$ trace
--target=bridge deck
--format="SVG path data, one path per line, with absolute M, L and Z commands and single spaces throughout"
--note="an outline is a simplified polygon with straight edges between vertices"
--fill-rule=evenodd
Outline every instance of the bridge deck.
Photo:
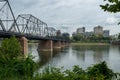
M 59 41 L 57 40 L 63 41 L 67 41 L 58 37 L 52 36 L 54 37 L 51 36 L 43 37 L 41 36 L 42 37 L 38 36 L 33 35 L 35 36 L 28 34 L 23 34 L 15 32 L 4 31 L 0 30 L 0 38 L 8 38 L 12 36 L 21 37 L 23 36 L 30 40 L 48 40 Z

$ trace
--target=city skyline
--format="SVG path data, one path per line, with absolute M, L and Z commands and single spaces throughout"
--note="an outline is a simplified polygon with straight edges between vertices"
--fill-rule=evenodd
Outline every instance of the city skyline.
M 86 27 L 81 27 L 77 28 L 75 32 L 72 33 L 72 36 L 77 35 L 90 36 L 94 35 L 92 34 L 99 36 L 99 35 L 103 35 L 105 37 L 109 37 L 110 35 L 110 31 L 103 28 L 103 26 L 97 25 L 99 26 L 95 26 L 92 31 L 86 31 Z

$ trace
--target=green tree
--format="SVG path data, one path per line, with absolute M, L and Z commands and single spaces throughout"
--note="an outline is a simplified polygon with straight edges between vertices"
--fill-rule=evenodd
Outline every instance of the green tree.
M 111 12 L 115 13 L 120 12 L 120 0 L 103 0 L 106 1 L 106 4 L 102 5 L 99 6 L 105 11 Z M 120 23 L 119 21 L 118 26 Z
M 76 41 L 81 41 L 83 38 L 83 36 L 79 34 L 78 34 L 74 36 L 73 35 L 73 39 Z
M 4 54 L 4 56 L 5 58 L 11 60 L 9 59 L 13 59 L 21 55 L 21 46 L 19 42 L 15 37 L 11 37 L 10 39 L 7 38 L 2 41 L 1 47 L 0 54 Z
M 120 34 L 119 32 L 118 39 L 120 39 Z
M 32 60 L 32 56 L 28 56 L 27 58 L 23 58 L 19 56 L 22 56 L 22 53 L 21 53 L 21 46 L 18 40 L 15 37 L 12 37 L 8 39 L 8 38 L 7 38 L 2 41 L 2 43 L 1 43 L 1 48 L 0 48 L 0 80 L 18 80 L 19 79 L 19 80 L 30 80 L 30 79 L 28 79 L 28 77 L 32 77 L 34 73 L 34 72 L 37 69 L 37 64 Z M 18 79 L 14 79 L 15 76 L 17 78 L 18 77 Z M 10 78 L 13 78 L 13 79 L 10 79 Z M 19 57 L 20 57 L 20 58 Z M 20 79 L 19 78 L 20 78 Z
M 93 66 L 88 68 L 88 72 L 87 72 L 89 77 L 92 78 L 91 80 L 95 80 L 94 79 L 97 80 L 94 78 L 99 77 L 100 78 L 102 74 L 103 77 L 104 75 L 104 79 L 98 79 L 99 80 L 111 80 L 114 75 L 113 71 L 110 69 L 108 67 L 106 63 L 107 62 L 102 62 L 99 64 L 97 64 Z
M 117 13 L 115 12 L 120 12 L 120 0 L 103 0 L 107 2 L 106 3 L 105 5 L 100 5 L 103 10 L 105 11 L 112 12 Z

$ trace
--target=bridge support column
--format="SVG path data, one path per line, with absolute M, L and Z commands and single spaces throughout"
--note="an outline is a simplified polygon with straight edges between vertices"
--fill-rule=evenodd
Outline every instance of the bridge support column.
M 53 41 L 51 40 L 42 40 L 39 42 L 38 49 L 40 51 L 53 51 Z
M 53 41 L 53 48 L 56 49 L 60 49 L 61 47 L 61 41 Z
M 69 42 L 65 42 L 65 46 L 69 46 L 70 43 Z
M 22 52 L 24 55 L 24 57 L 27 57 L 28 55 L 28 42 L 27 38 L 23 37 L 22 38 L 21 36 L 20 41 L 22 48 Z
M 63 40 L 61 43 L 62 48 L 63 47 L 65 47 L 65 42 Z

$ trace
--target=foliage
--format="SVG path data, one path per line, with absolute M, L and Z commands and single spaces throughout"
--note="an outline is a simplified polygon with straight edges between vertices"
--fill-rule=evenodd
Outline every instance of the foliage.
M 119 32 L 118 39 L 120 39 L 120 34 Z
M 65 76 L 65 80 L 87 80 L 87 76 L 85 71 L 83 70 L 81 70 L 83 69 L 78 66 L 73 66 L 73 67 L 72 71 L 68 70 L 65 71 L 65 74 L 67 74 L 67 76 Z
M 10 60 L 15 58 L 21 55 L 21 48 L 20 44 L 16 38 L 15 37 L 11 37 L 10 39 L 7 38 L 3 40 L 1 44 L 0 55 L 1 55 L 3 56 L 0 56 L 1 57 L 5 59 Z M 3 53 L 4 55 L 2 55 Z
M 22 58 L 21 53 L 22 55 L 21 50 L 21 46 L 17 39 L 14 37 L 9 38 L 11 39 L 4 39 L 2 42 L 0 52 L 0 56 L 1 54 L 0 59 L 0 80 L 7 80 L 12 77 L 16 77 L 16 76 L 20 78 L 26 78 L 27 76 L 32 77 L 34 73 L 34 72 L 37 67 L 36 63 L 33 61 L 31 57 L 25 58 L 27 59 Z M 24 77 L 21 77 L 22 76 Z
M 110 70 L 107 66 L 105 62 L 100 63 L 102 64 L 97 64 L 92 67 L 89 67 L 88 69 L 88 73 L 89 77 L 95 79 L 97 77 L 101 77 L 101 75 L 103 80 L 107 80 L 110 79 L 108 80 L 112 79 L 113 75 L 114 77 L 114 72 L 113 74 L 112 70 Z
M 105 62 L 102 62 L 91 67 L 90 67 L 86 70 L 84 70 L 78 66 L 74 66 L 73 69 L 69 70 L 65 70 L 62 68 L 57 68 L 51 67 L 53 68 L 48 67 L 44 69 L 41 73 L 34 74 L 34 72 L 35 72 L 37 68 L 37 64 L 33 61 L 32 62 L 32 58 L 30 57 L 23 59 L 25 58 L 19 58 L 20 55 L 17 53 L 20 53 L 21 49 L 14 49 L 11 48 L 20 48 L 20 44 L 18 42 L 15 37 L 13 37 L 9 39 L 5 39 L 2 44 L 0 51 L 0 80 L 111 80 L 113 77 L 116 78 L 118 77 L 115 77 L 113 71 L 108 68 Z M 13 40 L 14 42 L 14 43 L 12 42 Z M 9 42 L 10 44 L 10 45 L 8 44 Z M 11 50 L 10 50 L 8 49 L 13 49 Z M 3 52 L 4 51 L 6 52 Z M 119 76 L 119 73 L 118 74 Z
M 62 68 L 57 68 L 51 67 L 53 68 L 48 67 L 47 68 L 46 67 L 44 71 L 43 69 L 42 77 L 41 75 L 40 80 L 62 80 L 64 77 L 64 75 L 61 71 Z
M 100 63 L 88 68 L 87 70 L 84 70 L 78 66 L 74 66 L 72 70 L 67 70 L 63 71 L 63 68 L 51 68 L 49 67 L 45 68 L 45 69 L 41 74 L 37 74 L 36 78 L 35 76 L 33 80 L 109 80 L 113 79 L 113 76 L 114 78 L 115 79 L 117 79 L 117 77 L 115 77 L 114 76 L 116 74 L 111 71 L 113 70 L 110 70 L 107 66 L 105 62 L 102 62 Z
M 87 42 L 97 42 L 101 43 L 99 42 L 104 43 L 109 43 L 111 39 L 110 37 L 105 37 L 101 35 L 92 35 L 88 37 L 87 37 L 80 35 L 76 35 L 74 36 L 73 37 L 73 41 Z
M 62 36 L 62 38 L 66 40 L 70 40 L 70 34 L 68 33 L 63 33 Z
M 78 41 L 82 40 L 83 38 L 83 36 L 79 34 L 78 34 L 74 36 L 73 35 L 73 40 Z
M 23 78 L 27 78 L 28 76 L 31 77 L 33 76 L 31 75 L 33 75 L 36 68 L 35 64 L 36 66 L 36 63 L 35 63 L 29 58 L 26 59 L 25 60 L 23 59 L 24 60 L 15 59 L 8 62 L 8 64 L 4 63 L 0 64 L 0 78 L 4 78 L 2 79 L 7 78 L 14 77 L 15 76 Z
M 116 13 L 120 12 L 120 0 L 103 0 L 108 2 L 104 5 L 100 5 L 101 8 L 105 11 Z M 120 23 L 119 21 L 118 26 Z
M 100 5 L 101 8 L 105 11 L 112 12 L 117 13 L 115 12 L 120 12 L 120 1 L 118 0 L 103 0 L 108 2 L 104 5 Z

